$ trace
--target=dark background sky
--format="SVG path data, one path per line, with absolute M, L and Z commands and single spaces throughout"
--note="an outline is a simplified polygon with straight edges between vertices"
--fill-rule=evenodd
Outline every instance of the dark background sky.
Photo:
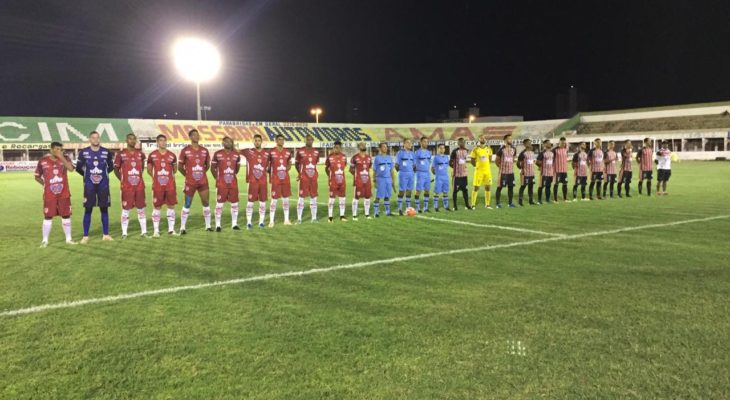
M 594 110 L 730 100 L 730 1 L 487 1 L 465 0 L 437 1 L 273 0 L 226 1 L 206 0 L 147 1 L 137 0 L 86 0 L 32 1 L 0 0 L 0 115 L 85 116 L 156 118 L 178 111 L 180 119 L 195 117 L 194 86 L 178 78 L 169 53 L 176 36 L 197 34 L 217 42 L 223 54 L 224 67 L 219 78 L 203 87 L 203 103 L 212 106 L 211 119 L 295 121 L 309 120 L 310 105 L 322 104 L 325 121 L 346 121 L 348 106 L 357 105 L 362 110 L 361 122 L 418 122 L 444 114 L 450 105 L 464 109 L 476 101 L 483 115 L 524 115 L 528 120 L 555 117 L 555 95 L 573 84 L 589 98 L 588 109 Z

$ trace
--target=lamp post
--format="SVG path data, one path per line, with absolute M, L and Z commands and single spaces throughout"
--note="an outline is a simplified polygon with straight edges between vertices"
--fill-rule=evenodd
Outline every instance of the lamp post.
M 315 107 L 310 110 L 311 115 L 314 115 L 316 124 L 320 123 L 319 122 L 319 117 L 323 112 L 323 110 L 319 107 Z
M 196 83 L 196 103 L 197 119 L 201 121 L 201 100 L 200 89 L 201 83 L 206 82 L 214 78 L 220 69 L 221 65 L 221 58 L 217 49 L 210 43 L 201 39 L 195 38 L 181 38 L 174 43 L 173 50 L 173 57 L 175 66 L 182 77 Z

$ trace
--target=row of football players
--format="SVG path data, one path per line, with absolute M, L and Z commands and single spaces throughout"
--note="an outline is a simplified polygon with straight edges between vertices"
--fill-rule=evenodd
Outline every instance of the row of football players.
M 220 231 L 224 203 L 230 203 L 233 229 L 238 229 L 238 175 L 241 157 L 246 158 L 248 191 L 246 210 L 247 228 L 252 228 L 253 211 L 258 201 L 259 225 L 263 229 L 269 190 L 272 198 L 269 208 L 269 226 L 273 228 L 278 199 L 282 199 L 285 225 L 289 225 L 290 171 L 293 157 L 298 183 L 297 222 L 301 224 L 306 198 L 309 202 L 312 221 L 317 222 L 317 187 L 319 151 L 313 147 L 313 137 L 307 136 L 305 146 L 295 151 L 284 148 L 284 138 L 278 135 L 274 149 L 263 149 L 261 136 L 254 137 L 254 148 L 237 151 L 231 138 L 223 138 L 223 148 L 210 157 L 207 149 L 199 144 L 199 132 L 193 130 L 188 133 L 191 143 L 180 152 L 180 158 L 167 149 L 166 136 L 157 136 L 157 149 L 147 157 L 136 148 L 137 138 L 132 132 L 126 137 L 127 147 L 115 155 L 100 145 L 98 132 L 90 133 L 90 146 L 80 151 L 75 170 L 84 177 L 84 233 L 82 243 L 88 242 L 92 208 L 100 207 L 104 240 L 111 240 L 108 229 L 109 174 L 113 171 L 120 181 L 122 204 L 122 237 L 126 239 L 131 209 L 136 208 L 142 236 L 147 236 L 146 203 L 143 173 L 146 166 L 153 183 L 153 236 L 158 237 L 162 209 L 165 205 L 169 234 L 175 234 L 177 194 L 174 174 L 178 171 L 185 177 L 185 203 L 182 210 L 180 232 L 184 235 L 193 197 L 197 192 L 201 200 L 206 229 L 212 232 L 207 171 L 211 171 L 216 183 L 215 230 Z M 346 169 L 354 176 L 353 219 L 357 219 L 359 199 L 363 199 L 365 216 L 369 218 L 372 184 L 376 186 L 374 213 L 378 218 L 382 199 L 385 215 L 390 215 L 390 200 L 396 190 L 399 215 L 411 205 L 411 195 L 415 184 L 415 205 L 417 211 L 429 212 L 432 175 L 435 181 L 433 204 L 435 211 L 439 211 L 439 199 L 447 211 L 450 182 L 454 185 L 453 198 L 455 211 L 457 191 L 463 192 L 467 209 L 473 209 L 481 186 L 486 187 L 485 206 L 491 209 L 491 149 L 482 135 L 479 145 L 467 153 L 464 140 L 459 140 L 459 147 L 448 156 L 442 143 L 434 156 L 428 149 L 428 139 L 421 138 L 421 148 L 414 152 L 411 141 L 406 139 L 394 162 L 385 143 L 380 144 L 378 155 L 371 158 L 364 143 L 359 144 L 359 152 L 348 162 L 338 142 L 325 160 L 325 169 L 329 179 L 328 215 L 331 223 L 335 201 L 339 202 L 340 220 L 345 220 Z M 523 142 L 525 149 L 516 158 L 510 135 L 495 156 L 499 172 L 496 207 L 500 209 L 501 189 L 507 187 L 509 206 L 513 208 L 514 162 L 521 171 L 519 201 L 521 206 L 525 189 L 533 205 L 534 165 L 540 166 L 539 204 L 544 190 L 549 203 L 552 178 L 557 179 L 553 196 L 557 198 L 558 183 L 563 183 L 563 196 L 567 201 L 567 147 L 565 138 L 554 151 L 546 140 L 542 151 L 536 156 L 528 139 Z M 50 154 L 39 161 L 35 179 L 44 186 L 44 204 L 43 245 L 46 246 L 53 216 L 61 216 L 68 243 L 73 243 L 70 234 L 70 199 L 66 171 L 74 168 L 59 143 L 52 143 Z M 584 143 L 573 158 L 575 180 L 574 201 L 578 185 L 585 199 L 587 167 L 591 169 L 591 198 L 596 181 L 599 199 L 604 172 L 607 178 L 603 188 L 604 196 L 608 185 L 612 197 L 617 157 L 610 142 L 605 159 L 598 140 L 593 150 L 586 154 Z M 629 141 L 623 152 L 620 179 L 627 189 L 631 178 L 631 150 Z M 468 158 L 475 168 L 473 196 L 469 202 L 466 167 Z M 652 158 L 643 154 L 648 145 L 638 156 L 642 171 L 642 179 L 651 179 L 651 167 L 646 172 L 644 160 Z

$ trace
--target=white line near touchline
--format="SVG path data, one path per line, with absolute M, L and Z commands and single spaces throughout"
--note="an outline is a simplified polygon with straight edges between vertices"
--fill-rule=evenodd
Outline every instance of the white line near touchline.
M 6 317 L 37 313 L 59 309 L 74 308 L 88 305 L 115 302 L 143 297 L 222 286 L 232 285 L 258 281 L 264 281 L 279 278 L 301 276 L 350 269 L 362 268 L 377 265 L 388 264 L 440 256 L 475 252 L 522 246 L 589 237 L 606 235 L 639 230 L 657 228 L 722 219 L 730 218 L 730 214 L 710 217 L 684 220 L 667 223 L 645 225 L 585 233 L 510 243 L 419 254 L 408 256 L 384 259 L 305 270 L 271 274 L 191 285 L 179 286 L 125 294 L 42 305 L 0 312 L 0 317 Z
M 537 234 L 559 237 L 565 237 L 565 234 L 553 233 L 528 229 L 505 226 L 489 224 L 476 223 L 465 221 L 438 218 L 419 215 L 418 218 L 423 219 L 442 222 L 458 224 L 479 227 L 493 228 L 497 229 L 514 231 Z

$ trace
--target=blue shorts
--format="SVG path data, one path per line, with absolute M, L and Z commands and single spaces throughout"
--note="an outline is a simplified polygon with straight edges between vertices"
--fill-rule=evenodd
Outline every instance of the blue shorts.
M 415 175 L 412 173 L 399 173 L 398 175 L 399 187 L 399 191 L 412 191 L 414 187 L 414 181 Z
M 108 185 L 104 187 L 100 187 L 99 185 L 86 185 L 84 188 L 84 194 L 83 207 L 111 207 L 110 196 L 110 190 Z
M 436 177 L 435 182 L 434 193 L 448 193 L 449 189 L 449 178 L 448 176 L 446 177 Z
M 376 198 L 379 199 L 390 198 L 393 194 L 393 184 L 391 179 L 385 178 L 377 178 L 376 183 Z
M 416 190 L 419 191 L 429 191 L 430 189 L 430 180 L 431 178 L 429 173 L 427 172 L 417 172 L 416 175 Z

